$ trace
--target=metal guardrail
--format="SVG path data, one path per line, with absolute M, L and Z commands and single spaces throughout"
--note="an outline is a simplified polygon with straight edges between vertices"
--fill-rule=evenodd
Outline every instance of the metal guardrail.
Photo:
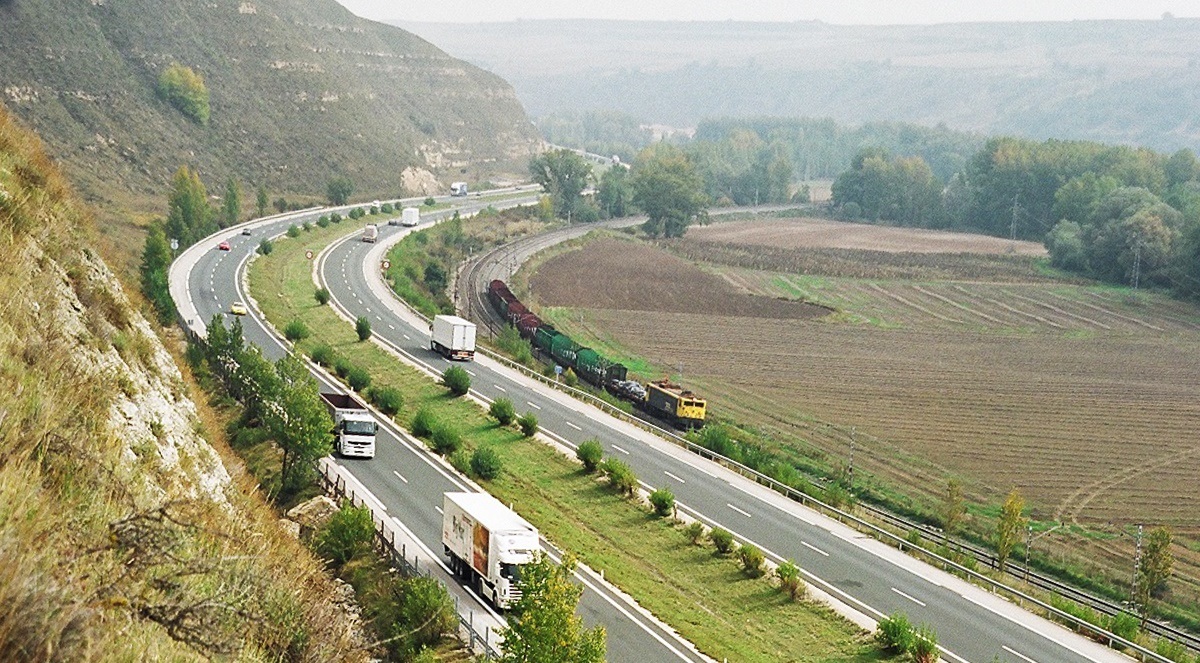
M 402 542 L 398 547 L 395 538 L 395 532 L 385 529 L 385 519 L 376 519 L 375 513 L 363 498 L 345 484 L 343 478 L 335 474 L 331 477 L 329 468 L 318 468 L 323 490 L 339 501 L 347 500 L 356 507 L 366 507 L 371 513 L 375 531 L 375 547 L 378 553 L 385 557 L 392 567 L 409 577 L 426 577 L 442 582 L 432 574 L 429 567 L 421 568 L 418 556 L 414 553 L 411 562 L 407 555 L 406 545 Z M 485 629 L 481 635 L 475 627 L 474 620 L 475 610 L 468 610 L 464 617 L 459 597 L 455 596 L 455 610 L 461 637 L 472 651 L 481 652 L 487 661 L 500 659 L 500 654 L 491 640 L 490 629 Z

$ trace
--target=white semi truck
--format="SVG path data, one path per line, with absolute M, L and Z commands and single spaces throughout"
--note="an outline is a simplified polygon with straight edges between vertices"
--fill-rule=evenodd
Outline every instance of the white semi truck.
M 420 212 L 419 208 L 413 207 L 408 207 L 403 209 L 402 213 L 401 224 L 406 227 L 414 227 L 420 224 Z
M 460 317 L 447 315 L 438 315 L 433 319 L 430 348 L 448 360 L 472 361 L 475 350 L 476 332 L 476 325 Z
M 361 239 L 364 242 L 375 243 L 378 236 L 378 227 L 374 224 L 369 224 L 365 226 Z
M 521 597 L 520 583 L 522 566 L 533 561 L 535 554 L 540 548 L 538 530 L 494 497 L 486 493 L 444 493 L 442 542 L 453 573 L 467 580 L 500 610 L 506 609 Z
M 343 457 L 373 458 L 375 454 L 377 423 L 365 405 L 349 394 L 322 393 L 320 395 L 334 421 L 335 451 Z
M 459 197 L 468 195 L 468 186 L 466 182 L 454 182 L 451 186 L 451 195 L 454 196 Z

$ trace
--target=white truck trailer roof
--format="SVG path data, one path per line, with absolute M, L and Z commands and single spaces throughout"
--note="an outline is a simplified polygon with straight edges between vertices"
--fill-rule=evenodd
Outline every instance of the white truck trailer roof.
M 498 533 L 525 530 L 536 533 L 536 528 L 491 495 L 487 493 L 445 493 L 445 499 L 454 503 L 492 533 Z

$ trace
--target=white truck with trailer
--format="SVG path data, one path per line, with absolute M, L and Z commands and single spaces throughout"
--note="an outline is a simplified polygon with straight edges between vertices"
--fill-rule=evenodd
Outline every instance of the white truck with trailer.
M 460 197 L 468 195 L 468 187 L 466 182 L 454 182 L 451 186 L 451 195 L 453 196 Z
M 375 454 L 377 423 L 365 405 L 350 394 L 323 393 L 319 394 L 334 422 L 335 451 L 341 456 L 346 457 L 373 458 Z
M 432 323 L 430 348 L 448 360 L 471 361 L 475 352 L 476 330 L 476 325 L 460 317 L 448 315 L 436 315 Z
M 369 224 L 365 226 L 361 239 L 364 242 L 375 243 L 378 236 L 378 227 L 374 224 Z
M 506 609 L 520 598 L 521 567 L 534 561 L 535 553 L 540 550 L 538 530 L 494 497 L 486 493 L 464 493 L 444 493 L 442 540 L 451 571 L 467 581 L 500 610 Z

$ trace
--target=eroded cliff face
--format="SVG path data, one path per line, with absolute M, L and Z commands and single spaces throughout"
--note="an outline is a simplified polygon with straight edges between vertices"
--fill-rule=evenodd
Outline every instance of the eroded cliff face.
M 20 129 L 0 105 L 0 607 L 0 644 L 0 660 L 175 660 L 231 655 L 250 660 L 361 660 L 366 656 L 345 616 L 331 598 L 331 584 L 316 561 L 297 542 L 283 534 L 269 509 L 234 480 L 206 437 L 178 366 L 105 264 L 90 247 L 91 224 L 32 135 Z

